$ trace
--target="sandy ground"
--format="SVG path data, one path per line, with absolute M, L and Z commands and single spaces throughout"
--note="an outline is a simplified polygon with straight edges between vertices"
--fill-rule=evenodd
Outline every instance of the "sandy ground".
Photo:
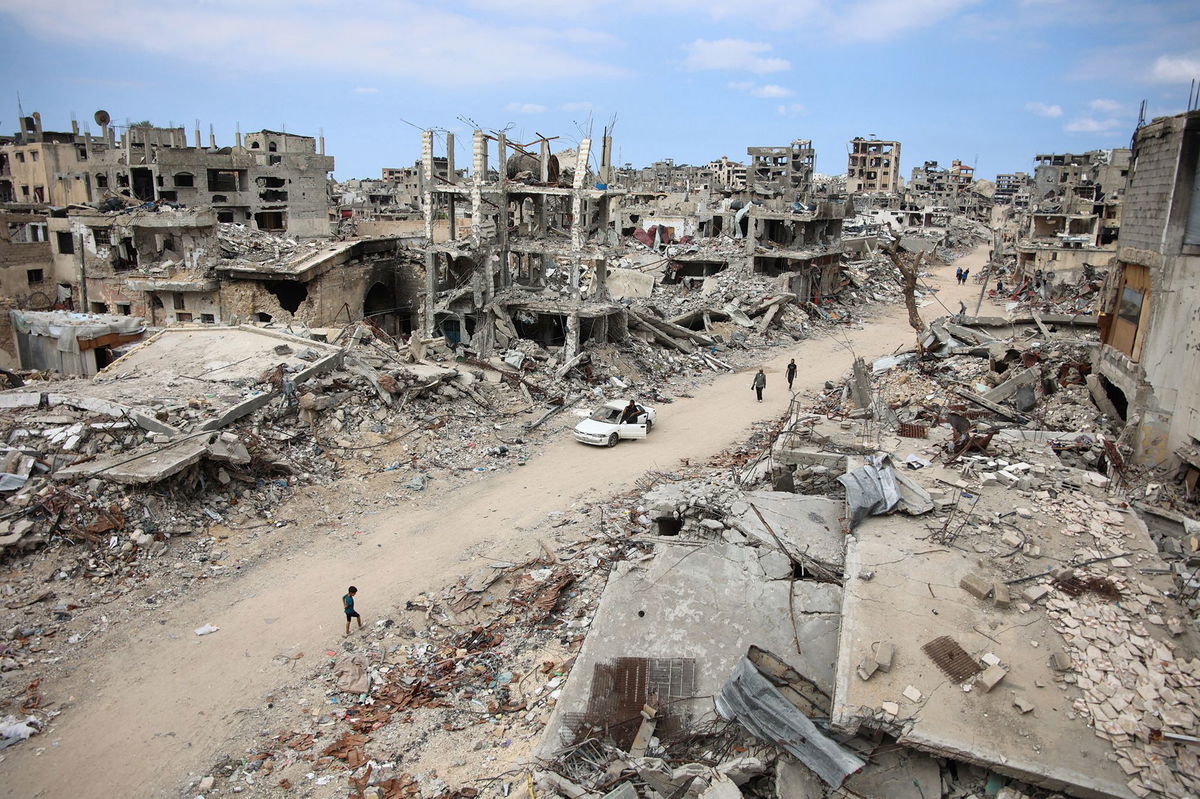
M 800 366 L 795 389 L 800 393 L 841 377 L 850 369 L 851 351 L 869 359 L 912 345 L 913 338 L 902 304 L 885 308 L 860 329 L 846 329 L 781 350 L 763 365 L 769 379 L 763 404 L 756 403 L 750 385 L 753 370 L 721 377 L 696 393 L 664 407 L 651 438 L 605 450 L 576 444 L 567 433 L 521 469 L 489 475 L 471 488 L 415 494 L 357 523 L 363 534 L 335 538 L 324 534 L 320 519 L 336 517 L 339 503 L 352 506 L 367 497 L 398 489 L 396 477 L 383 473 L 357 486 L 337 486 L 325 496 L 300 497 L 279 515 L 307 519 L 287 534 L 305 543 L 282 557 L 262 560 L 231 581 L 195 592 L 171 607 L 157 609 L 140 629 L 111 629 L 90 647 L 93 659 L 53 689 L 65 712 L 47 732 L 8 752 L 0 768 L 0 795 L 16 797 L 170 797 L 222 752 L 233 750 L 256 733 L 254 711 L 282 678 L 271 659 L 283 652 L 317 652 L 337 646 L 344 630 L 339 600 L 349 583 L 359 586 L 358 605 L 367 623 L 421 591 L 440 589 L 471 569 L 470 560 L 484 552 L 493 559 L 521 553 L 538 543 L 526 529 L 578 498 L 598 498 L 629 488 L 646 470 L 669 470 L 683 459 L 704 459 L 745 438 L 753 422 L 781 417 L 790 401 L 782 371 L 792 356 Z M 956 313 L 961 298 L 973 313 L 979 285 L 956 286 L 953 265 L 936 268 L 931 283 L 943 303 Z M 978 274 L 987 258 L 986 244 L 959 261 Z M 947 313 L 936 301 L 921 310 L 927 320 Z M 222 629 L 200 638 L 191 631 L 208 622 Z

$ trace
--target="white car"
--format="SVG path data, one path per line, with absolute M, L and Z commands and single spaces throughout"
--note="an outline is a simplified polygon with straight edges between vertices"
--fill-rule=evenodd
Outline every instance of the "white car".
M 591 445 L 613 447 L 622 439 L 644 439 L 656 421 L 656 410 L 640 403 L 635 403 L 640 413 L 631 423 L 621 423 L 621 418 L 627 403 L 619 400 L 613 400 L 599 407 L 586 419 L 580 422 L 573 430 L 576 441 Z

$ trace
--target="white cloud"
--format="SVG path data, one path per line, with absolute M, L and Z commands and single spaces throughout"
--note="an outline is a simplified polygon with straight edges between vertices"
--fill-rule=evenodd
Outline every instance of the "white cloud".
M 1155 82 L 1166 83 L 1181 83 L 1189 81 L 1200 76 L 1200 57 L 1192 55 L 1161 55 L 1156 59 L 1150 73 L 1150 79 Z
M 364 95 L 377 94 L 381 91 L 377 88 L 373 87 L 358 87 L 353 89 L 353 94 Z
M 790 104 L 782 104 L 777 107 L 778 113 L 782 116 L 792 117 L 797 116 L 805 112 L 806 110 L 805 106 L 799 103 L 792 103 Z
M 1066 132 L 1081 133 L 1103 133 L 1111 131 L 1120 126 L 1121 122 L 1119 120 L 1110 118 L 1106 119 L 1097 119 L 1093 117 L 1080 117 L 1072 121 L 1063 127 Z
M 593 110 L 593 104 L 589 101 L 576 101 L 574 102 L 568 102 L 561 105 L 559 110 L 570 112 L 588 112 Z
M 1100 113 L 1111 114 L 1120 111 L 1123 107 L 1121 103 L 1110 99 L 1095 99 L 1089 102 L 1089 106 L 1092 110 Z
M 1056 104 L 1050 105 L 1040 102 L 1035 101 L 1026 103 L 1025 110 L 1036 115 L 1045 117 L 1056 118 L 1062 116 L 1063 110 L 1061 106 Z
M 726 84 L 731 89 L 748 94 L 754 97 L 769 99 L 777 99 L 791 96 L 795 93 L 791 89 L 775 84 L 758 85 L 751 81 L 731 81 Z
M 831 4 L 828 10 L 835 15 L 831 25 L 838 34 L 846 39 L 862 41 L 882 41 L 892 39 L 909 30 L 931 27 L 981 0 L 907 0 L 901 4 L 890 0 L 864 0 L 844 9 Z
M 786 59 L 766 56 L 772 49 L 772 45 L 764 42 L 755 42 L 739 39 L 710 40 L 698 39 L 684 47 L 688 52 L 683 64 L 690 71 L 719 70 L 731 70 L 762 74 L 784 71 L 790 69 L 791 65 Z
M 57 5 L 2 3 L 4 24 L 54 44 L 100 52 L 115 45 L 132 52 L 179 59 L 227 74 L 297 74 L 344 75 L 349 81 L 368 72 L 381 77 L 422 80 L 439 85 L 466 85 L 556 79 L 628 77 L 631 71 L 607 61 L 609 49 L 600 45 L 603 36 L 589 36 L 585 28 L 572 28 L 568 38 L 552 23 L 539 24 L 539 17 L 480 18 L 418 0 L 399 0 L 376 4 L 353 0 L 336 4 L 325 0 L 207 0 L 190 3 L 164 3 L 159 0 L 61 0 Z M 327 51 L 332 41 L 348 43 L 333 61 L 313 58 L 311 54 Z M 89 18 L 88 26 L 63 25 L 68 18 Z
M 504 110 L 508 112 L 527 114 L 536 114 L 543 113 L 548 109 L 544 105 L 533 103 L 524 103 L 512 102 L 505 106 Z
M 755 97 L 772 99 L 788 97 L 795 93 L 790 89 L 774 84 L 767 84 L 755 88 L 750 91 L 751 95 Z

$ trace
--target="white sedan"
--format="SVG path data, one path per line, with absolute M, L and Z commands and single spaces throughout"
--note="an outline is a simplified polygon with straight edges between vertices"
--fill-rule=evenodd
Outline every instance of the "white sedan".
M 576 440 L 589 445 L 613 447 L 622 439 L 644 439 L 656 421 L 656 410 L 640 403 L 634 403 L 640 413 L 630 422 L 622 423 L 621 419 L 627 403 L 619 400 L 613 400 L 601 406 L 574 428 L 574 435 Z

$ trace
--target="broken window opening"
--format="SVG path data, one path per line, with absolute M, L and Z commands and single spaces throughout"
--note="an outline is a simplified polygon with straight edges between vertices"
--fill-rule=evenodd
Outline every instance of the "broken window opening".
M 305 284 L 292 281 L 266 281 L 262 284 L 264 289 L 276 297 L 281 307 L 290 313 L 295 313 L 299 310 L 300 306 L 307 298 L 308 290 Z
M 266 231 L 282 231 L 286 230 L 286 213 L 282 211 L 262 211 L 253 215 L 258 229 Z
M 195 187 L 194 174 L 186 172 L 175 173 L 173 180 L 175 187 Z
M 67 231 L 56 231 L 56 241 L 57 249 L 60 254 L 69 255 L 75 252 L 73 234 Z
M 97 188 L 107 188 L 109 184 L 108 175 L 104 173 L 96 173 L 95 177 L 95 181 Z
M 269 323 L 273 321 L 273 318 L 271 314 L 264 312 L 257 312 L 255 315 L 256 320 L 263 323 Z
M 259 193 L 260 199 L 265 202 L 286 202 L 288 199 L 288 192 L 283 190 L 267 190 Z
M 40 269 L 27 269 L 27 280 L 29 285 L 33 285 L 41 283 L 44 281 L 44 270 Z

